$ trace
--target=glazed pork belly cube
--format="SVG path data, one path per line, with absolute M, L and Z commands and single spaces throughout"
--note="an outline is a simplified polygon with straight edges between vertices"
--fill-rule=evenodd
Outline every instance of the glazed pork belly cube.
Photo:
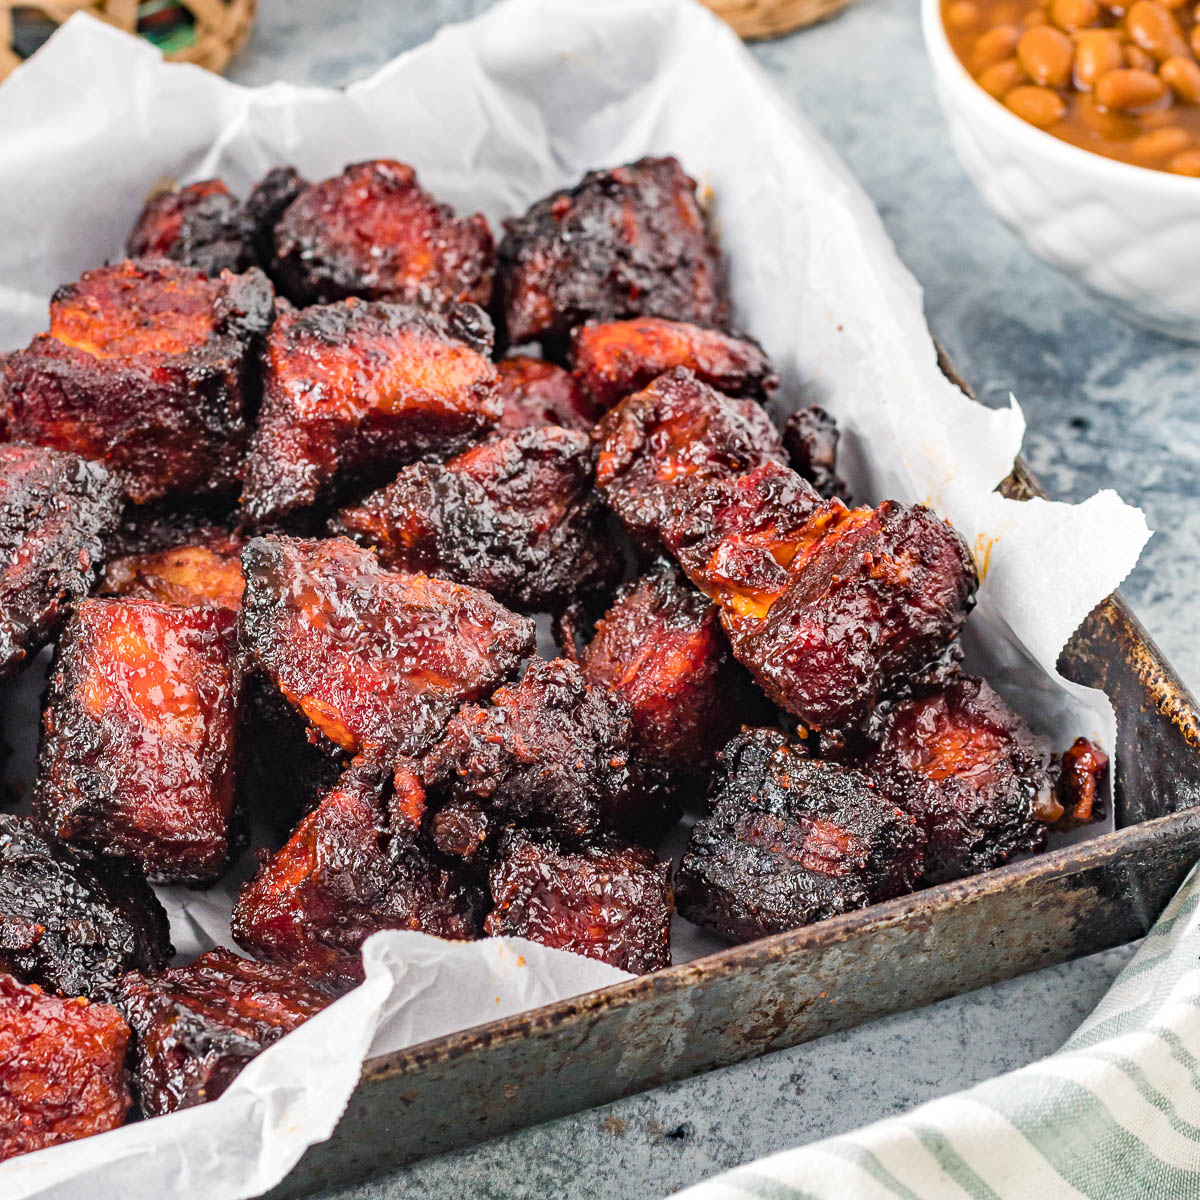
M 602 419 L 592 432 L 599 448 L 595 477 L 598 490 L 635 540 L 651 549 L 661 542 L 661 528 L 675 507 L 681 482 L 730 477 L 767 462 L 785 463 L 786 456 L 781 440 L 764 411 L 756 404 L 742 404 L 724 397 L 683 367 L 662 375 L 646 388 L 626 398 Z
M 333 986 L 354 984 L 364 978 L 360 950 L 369 935 L 385 929 L 418 930 L 451 940 L 469 940 L 479 936 L 486 907 L 482 892 L 460 872 L 446 864 L 414 835 L 423 813 L 424 795 L 418 778 L 403 765 L 394 771 L 377 759 L 364 756 L 355 760 L 337 785 L 300 824 L 287 843 L 263 863 L 256 877 L 242 889 L 231 924 L 237 942 L 257 957 L 292 966 Z
M 716 752 L 746 723 L 769 719 L 768 705 L 756 691 L 744 669 L 734 661 L 720 623 L 718 606 L 689 585 L 675 565 L 661 560 L 644 575 L 626 586 L 602 620 L 578 659 L 584 678 L 591 684 L 612 689 L 629 703 L 632 712 L 634 757 L 638 764 L 668 786 L 693 787 L 711 768 Z
M 454 807 L 465 806 L 480 813 L 481 836 L 474 845 L 457 845 L 445 824 L 434 820 L 434 836 L 440 848 L 469 858 L 488 836 L 507 825 L 529 824 L 577 838 L 594 833 L 603 826 L 634 818 L 647 799 L 643 782 L 631 758 L 633 732 L 628 703 L 605 688 L 588 687 L 577 665 L 564 659 L 534 659 L 518 685 L 499 689 L 488 704 L 465 705 L 449 724 L 445 734 L 425 758 L 422 773 L 428 786 L 442 790 Z M 447 817 L 461 830 L 462 813 Z
M 172 968 L 155 975 L 133 972 L 122 977 L 107 992 L 134 1032 L 134 1085 L 143 1116 L 157 1116 L 219 1098 L 251 1059 L 326 1007 L 332 998 L 290 968 L 247 960 L 223 948 L 207 952 L 185 967 Z
M 245 202 L 245 209 L 251 225 L 253 246 L 257 262 L 274 277 L 275 228 L 286 210 L 294 200 L 311 186 L 292 166 L 281 165 L 273 168 L 253 186 Z
M 721 753 L 721 769 L 714 781 L 709 814 L 695 825 L 674 881 L 680 914 L 733 940 L 744 941 L 797 928 L 912 891 L 922 876 L 924 836 L 918 821 L 875 791 L 868 776 L 842 765 L 810 758 L 776 729 L 746 729 Z
M 633 974 L 645 974 L 671 965 L 670 926 L 673 909 L 668 863 L 657 863 L 652 852 L 609 837 L 579 849 L 570 849 L 545 836 L 514 830 L 506 834 L 489 873 L 493 907 L 484 924 L 489 936 L 516 936 L 598 960 Z
M 132 1105 L 125 1064 L 130 1030 L 117 1009 L 105 1004 L 93 1004 L 82 998 L 63 998 L 47 995 L 36 985 L 25 986 L 8 975 L 0 975 L 0 1106 L 0 1161 L 122 1126 Z
M 599 412 L 582 392 L 571 373 L 557 365 L 542 359 L 521 355 L 514 355 L 498 361 L 497 365 L 503 413 L 497 428 L 505 432 L 550 425 L 581 431 L 591 429 Z
M 165 604 L 213 606 L 238 611 L 244 584 L 240 560 L 243 544 L 241 537 L 220 528 L 208 528 L 182 544 L 158 551 L 115 558 L 107 563 L 99 594 L 157 601 Z
M 642 317 L 619 321 L 587 323 L 572 332 L 570 358 L 575 378 L 582 390 L 598 408 L 606 411 L 626 396 L 643 389 L 661 375 L 675 368 L 687 368 L 699 379 L 728 397 L 766 398 L 778 385 L 778 378 L 761 347 L 752 340 L 693 324 L 656 317 Z
M 167 965 L 172 954 L 166 914 L 143 878 L 124 864 L 94 857 L 45 839 L 26 818 L 0 814 L 0 970 L 63 995 L 91 994 L 96 986 L 130 970 L 159 971 Z
M 163 498 L 225 493 L 236 488 L 247 433 L 246 414 L 257 395 L 256 358 L 259 340 L 270 323 L 274 296 L 268 279 L 258 270 L 210 279 L 197 270 L 164 260 L 125 261 L 85 273 L 78 282 L 58 289 L 51 303 L 50 330 L 10 357 L 6 372 L 11 438 L 49 446 L 102 462 L 121 478 L 128 499 L 139 504 Z
M 381 483 L 402 466 L 425 457 L 449 455 L 486 433 L 502 415 L 496 369 L 490 360 L 491 328 L 485 313 L 468 305 L 440 315 L 407 305 L 349 300 L 341 303 L 281 312 L 268 335 L 264 365 L 264 401 L 246 461 L 243 503 L 246 515 L 256 523 L 274 520 L 342 492 Z
M 1045 848 L 1048 825 L 1063 813 L 1055 798 L 1053 765 L 1050 743 L 1032 731 L 983 680 L 965 674 L 933 694 L 895 704 L 884 719 L 877 751 L 864 765 L 887 795 L 916 816 L 927 832 L 927 876 L 931 882 L 941 882 L 1002 865 L 1019 853 Z
M 393 483 L 340 513 L 330 528 L 374 549 L 385 568 L 411 571 L 420 570 L 488 591 L 504 603 L 524 612 L 560 611 L 576 597 L 606 590 L 618 579 L 623 565 L 605 530 L 606 511 L 592 490 L 592 452 L 587 434 L 546 425 L 495 438 L 441 465 L 417 464 L 404 468 Z
M 494 242 L 486 219 L 480 213 L 461 218 L 422 189 L 411 166 L 382 158 L 348 166 L 342 174 L 304 189 L 286 208 L 275 227 L 275 272 L 284 295 L 300 306 L 352 297 L 417 303 L 427 308 L 442 308 L 458 302 L 490 303 L 495 260 Z
M 849 498 L 848 489 L 837 471 L 837 456 L 840 434 L 835 420 L 821 407 L 814 405 L 795 411 L 786 422 L 783 438 L 792 468 L 813 486 L 819 495 L 826 499 L 837 498 L 847 502 Z
M 242 272 L 258 264 L 253 244 L 253 225 L 247 211 L 220 179 L 210 179 L 159 193 L 146 202 L 128 238 L 126 249 L 130 258 L 165 258 L 199 270 L 210 277 L 219 276 L 222 271 Z
M 721 260 L 696 197 L 696 185 L 674 158 L 645 158 L 629 165 L 588 173 L 579 184 L 536 202 L 523 217 L 506 220 L 497 269 L 497 309 L 503 316 L 509 343 L 560 341 L 584 321 L 644 316 L 659 316 L 714 327 L 724 326 L 727 314 Z
M 235 791 L 236 732 L 239 722 L 242 680 L 237 644 L 237 614 L 218 607 L 183 607 L 150 601 L 97 598 L 83 602 L 61 637 L 50 675 L 34 795 L 34 817 L 47 834 L 135 864 L 154 882 L 204 883 L 218 878 L 228 862 Z
M 419 755 L 434 741 L 463 702 L 485 697 L 514 673 L 535 647 L 534 623 L 507 610 L 484 592 L 420 574 L 402 574 L 383 570 L 373 554 L 345 538 L 311 541 L 271 536 L 250 540 L 242 556 L 246 582 L 242 611 L 242 643 L 253 666 L 264 673 L 317 730 L 337 746 L 352 753 L 380 746 L 401 755 Z
M 71 454 L 28 445 L 0 444 L 0 680 L 18 672 L 55 633 L 74 605 L 88 594 L 103 556 L 105 543 L 117 524 L 121 509 L 120 484 L 102 467 Z

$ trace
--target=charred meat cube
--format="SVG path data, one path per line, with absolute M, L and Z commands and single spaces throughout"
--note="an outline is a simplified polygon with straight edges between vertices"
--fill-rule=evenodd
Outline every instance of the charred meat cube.
M 276 166 L 255 184 L 246 200 L 245 209 L 251 225 L 253 246 L 258 263 L 274 275 L 275 227 L 291 203 L 311 185 L 291 166 Z
M 157 882 L 203 883 L 218 878 L 228 861 L 235 786 L 236 730 L 239 722 L 241 682 L 234 613 L 222 608 L 172 606 L 150 601 L 100 598 L 84 601 L 64 631 L 51 669 L 34 796 L 34 818 L 48 834 L 135 864 Z
M 1054 821 L 1057 828 L 1068 829 L 1100 819 L 1103 815 L 1103 805 L 1099 793 L 1108 768 L 1108 755 L 1087 738 L 1077 738 L 1069 749 L 1063 753 L 1056 789 L 1057 802 L 1064 812 Z
M 166 258 L 194 268 L 213 278 L 223 271 L 242 272 L 258 263 L 253 244 L 253 226 L 246 211 L 221 180 L 211 179 L 156 194 L 147 201 L 128 238 L 127 251 L 130 258 Z
M 155 552 L 125 556 L 108 561 L 99 593 L 183 605 L 207 605 L 238 610 L 244 585 L 240 559 L 243 544 L 241 538 L 220 528 L 208 528 L 184 544 Z
M 563 368 L 542 359 L 519 355 L 500 360 L 497 364 L 503 413 L 497 428 L 508 433 L 531 427 L 555 425 L 574 430 L 589 430 L 599 415 L 597 409 L 583 394 L 572 375 Z
M 33 446 L 10 444 L 0 446 L 0 680 L 18 672 L 54 633 L 70 611 L 90 591 L 107 538 L 119 520 L 121 501 L 120 486 L 102 467 L 69 454 Z
M 243 503 L 252 521 L 273 520 L 351 487 L 379 484 L 402 466 L 426 456 L 451 454 L 487 431 L 502 415 L 495 366 L 490 362 L 491 332 L 485 313 L 470 305 L 439 315 L 410 306 L 349 300 L 338 304 L 281 312 L 270 332 L 265 353 L 264 403 L 247 457 Z
M 486 905 L 480 890 L 422 846 L 412 835 L 413 807 L 421 804 L 419 781 L 402 767 L 394 774 L 379 761 L 363 757 L 355 760 L 340 782 L 300 824 L 288 842 L 264 862 L 257 875 L 242 891 L 233 916 L 233 933 L 239 944 L 260 958 L 288 964 L 334 984 L 354 984 L 363 978 L 360 949 L 370 934 L 387 929 L 413 929 L 458 941 L 479 937 Z
M 287 968 L 247 960 L 223 948 L 206 952 L 187 966 L 152 975 L 128 973 L 108 989 L 108 996 L 124 1016 L 134 1034 L 134 1083 L 142 1113 L 151 1118 L 218 1098 L 253 1058 L 328 1005 L 332 997 Z
M 783 438 L 793 469 L 812 485 L 824 499 L 836 498 L 849 501 L 848 489 L 837 473 L 837 453 L 840 434 L 835 420 L 821 407 L 814 405 L 795 411 L 786 423 Z
M 143 878 L 120 863 L 96 859 L 43 838 L 27 819 L 0 814 L 0 970 L 68 996 L 92 992 L 97 984 L 131 970 L 157 971 L 166 967 L 172 953 L 166 914 Z
M 505 835 L 498 857 L 489 870 L 494 906 L 484 925 L 489 936 L 520 936 L 547 946 L 593 958 L 635 975 L 670 966 L 670 925 L 673 909 L 668 863 L 658 864 L 650 851 L 610 838 L 574 851 L 546 838 L 515 830 Z
M 513 674 L 534 648 L 533 621 L 513 614 L 482 591 L 434 578 L 383 571 L 372 553 L 343 538 L 315 541 L 267 536 L 250 540 L 242 557 L 246 580 L 242 611 L 242 641 L 254 666 L 265 673 L 317 730 L 346 751 L 382 746 L 402 755 L 419 755 L 441 733 L 461 702 L 483 698 Z
M 877 753 L 864 765 L 884 792 L 919 819 L 928 834 L 927 877 L 932 882 L 941 882 L 1002 865 L 1018 853 L 1044 848 L 1049 824 L 1062 813 L 1055 801 L 1051 749 L 983 680 L 964 674 L 938 693 L 894 705 L 883 724 Z
M 674 158 L 648 158 L 610 170 L 589 172 L 576 187 L 555 193 L 534 204 L 523 217 L 506 220 L 497 273 L 497 310 L 503 315 L 510 344 L 563 338 L 584 321 L 657 315 L 703 325 L 724 326 L 727 313 L 720 256 L 696 197 L 696 185 Z
M 329 302 L 350 297 L 418 303 L 435 309 L 466 301 L 486 305 L 490 301 L 495 257 L 493 238 L 486 219 L 479 213 L 463 218 L 422 190 L 410 165 L 383 159 L 349 165 L 342 174 L 307 188 L 287 206 L 275 228 L 275 269 L 282 291 L 297 305 Z
M 478 806 L 498 824 L 531 824 L 578 839 L 604 826 L 635 818 L 647 799 L 642 778 L 631 760 L 632 726 L 627 702 L 605 689 L 587 686 L 578 666 L 562 658 L 552 661 L 534 659 L 518 685 L 499 689 L 486 705 L 465 705 L 450 723 L 443 738 L 426 756 L 422 774 L 428 786 L 441 789 L 452 799 Z
M 351 508 L 343 509 L 331 528 L 375 549 L 384 567 L 411 571 L 420 570 L 489 591 L 502 602 L 525 611 L 559 611 L 578 595 L 604 589 L 618 579 L 622 565 L 605 531 L 606 512 L 592 491 L 592 452 L 587 434 L 548 425 L 493 439 L 441 465 L 417 464 L 404 468 L 395 481 Z
M 117 1128 L 124 1123 L 132 1103 L 124 1064 L 131 1031 L 117 1009 L 80 998 L 66 999 L 43 994 L 40 987 L 23 985 L 9 976 L 0 975 L 0 1102 L 0 1160 Z
M 718 394 L 685 368 L 679 368 L 657 378 L 652 384 L 621 402 L 603 418 L 592 433 L 599 447 L 595 479 L 598 490 L 636 540 L 653 547 L 660 541 L 661 528 L 676 505 L 678 488 L 683 481 L 701 481 L 735 475 L 767 462 L 785 462 L 785 454 L 779 437 L 762 408 L 753 403 L 741 405 Z
M 721 771 L 714 781 L 710 813 L 695 825 L 675 877 L 676 896 L 680 914 L 735 941 L 744 941 L 800 927 L 912 891 L 922 875 L 924 835 L 916 820 L 874 790 L 866 774 L 838 764 L 809 758 L 775 729 L 749 729 L 738 735 L 721 754 Z
M 779 380 L 761 347 L 752 340 L 692 324 L 658 317 L 642 317 L 621 321 L 585 323 L 574 330 L 571 341 L 571 361 L 574 376 L 585 394 L 601 409 L 609 409 L 626 396 L 643 389 L 668 370 L 683 367 L 727 397 L 763 398 L 776 388 Z
M 209 279 L 197 270 L 163 260 L 127 261 L 85 273 L 79 282 L 59 288 L 51 303 L 50 330 L 10 357 L 6 373 L 11 437 L 102 461 L 121 478 L 128 498 L 138 504 L 164 498 L 228 492 L 236 486 L 246 435 L 245 413 L 256 397 L 255 357 L 259 338 L 271 321 L 273 293 L 268 279 L 258 271 Z

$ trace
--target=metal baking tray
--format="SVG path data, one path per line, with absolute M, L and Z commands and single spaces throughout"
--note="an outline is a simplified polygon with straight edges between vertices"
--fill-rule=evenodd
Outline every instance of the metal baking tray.
M 621 984 L 371 1059 L 332 1138 L 311 1148 L 269 1197 L 276 1200 L 358 1180 L 383 1170 L 799 1043 L 1135 939 L 1146 933 L 1200 853 L 1200 737 L 1198 705 L 1117 593 L 1091 612 L 1060 656 L 1059 668 L 1069 679 L 1105 690 L 1116 711 L 1115 831 L 967 879 L 944 884 L 798 930 L 742 945 Z M 1020 459 L 1000 490 L 1017 500 L 1045 494 Z

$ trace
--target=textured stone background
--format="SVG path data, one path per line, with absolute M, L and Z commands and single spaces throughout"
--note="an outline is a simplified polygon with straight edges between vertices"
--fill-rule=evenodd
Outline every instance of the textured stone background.
M 1030 423 L 1024 453 L 1050 493 L 1080 500 L 1104 485 L 1143 507 L 1156 534 L 1123 592 L 1188 683 L 1200 683 L 1200 511 L 1196 504 L 1200 435 L 1200 351 L 1135 331 L 1032 257 L 988 212 L 953 157 L 931 87 L 913 0 L 858 0 L 852 9 L 827 25 L 753 48 L 757 59 L 834 145 L 875 201 L 901 255 L 925 287 L 929 323 L 984 400 L 998 404 L 1015 392 Z M 1128 947 L 1056 968 L 427 1162 L 353 1190 L 326 1194 L 324 1200 L 396 1200 L 408 1196 L 649 1200 L 754 1157 L 846 1130 L 1031 1061 L 1057 1047 L 1088 1011 L 1132 952 Z M 348 83 L 430 36 L 444 22 L 468 18 L 488 7 L 488 0 L 360 0 L 352 5 L 316 0 L 263 0 L 254 39 L 229 73 L 240 82 Z

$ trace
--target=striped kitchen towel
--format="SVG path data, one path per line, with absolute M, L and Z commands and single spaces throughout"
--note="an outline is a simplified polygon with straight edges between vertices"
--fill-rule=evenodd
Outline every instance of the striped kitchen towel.
M 677 1194 L 676 1200 L 959 1200 L 969 1197 L 981 1200 L 1179 1200 L 1200 1198 L 1200 875 L 1200 865 L 1193 870 L 1139 950 L 1090 1017 L 1057 1053 L 1029 1066 L 851 1133 L 759 1160 Z

